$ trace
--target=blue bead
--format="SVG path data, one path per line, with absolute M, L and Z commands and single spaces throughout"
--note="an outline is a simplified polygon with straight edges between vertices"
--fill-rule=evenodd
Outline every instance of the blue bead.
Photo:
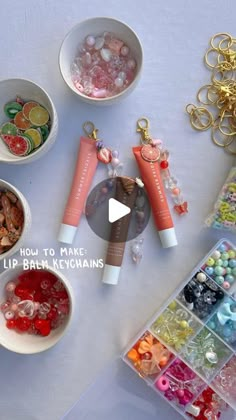
M 236 259 L 230 259 L 229 261 L 229 265 L 231 268 L 235 268 L 236 266 Z
M 215 280 L 217 283 L 217 284 L 222 285 L 224 281 L 224 277 L 222 276 L 217 276 L 216 275 Z
M 224 260 L 222 264 L 222 265 L 224 268 L 228 267 L 229 263 L 228 260 Z
M 214 274 L 214 268 L 209 266 L 208 265 L 205 269 L 205 272 L 210 276 Z
M 225 325 L 223 329 L 223 335 L 226 337 L 230 337 L 232 333 L 232 330 L 229 326 Z
M 214 321 L 210 321 L 208 324 L 208 327 L 213 330 L 215 330 L 216 326 L 215 322 Z
M 229 282 L 231 285 L 234 281 L 234 276 L 230 275 L 232 274 L 227 274 L 225 278 L 225 280 Z
M 226 245 L 223 243 L 219 246 L 218 250 L 221 252 L 225 252 L 227 249 Z

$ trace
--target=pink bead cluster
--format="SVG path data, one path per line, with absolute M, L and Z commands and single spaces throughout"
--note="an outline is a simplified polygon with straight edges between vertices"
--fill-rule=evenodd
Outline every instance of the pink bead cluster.
M 185 407 L 189 403 L 190 403 L 196 394 L 200 391 L 204 384 L 202 380 L 184 363 L 180 359 L 176 359 L 172 364 L 158 380 L 155 384 L 155 386 L 160 392 L 164 393 L 165 397 L 170 401 L 173 401 Z
M 213 383 L 216 389 L 220 391 L 223 395 L 225 395 L 228 400 L 232 401 L 235 406 L 236 402 L 236 356 L 234 356 L 224 367 L 214 380 Z
M 32 270 L 20 274 L 16 280 L 9 281 L 5 286 L 6 300 L 1 305 L 1 310 L 6 320 L 6 327 L 17 332 L 26 332 L 30 334 L 45 336 L 49 335 L 52 330 L 57 328 L 64 323 L 68 315 L 70 308 L 69 300 L 67 292 L 61 281 L 53 274 L 47 271 L 39 270 Z
M 74 85 L 78 91 L 87 96 L 98 98 L 104 98 L 113 96 L 118 94 L 128 87 L 134 79 L 136 72 L 136 62 L 132 55 L 129 47 L 113 33 L 105 32 L 99 36 L 87 35 L 75 58 L 71 68 L 71 75 Z

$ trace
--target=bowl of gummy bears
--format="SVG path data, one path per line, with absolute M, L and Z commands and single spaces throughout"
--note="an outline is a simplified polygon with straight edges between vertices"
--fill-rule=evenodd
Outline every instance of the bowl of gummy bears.
M 23 354 L 30 354 L 42 352 L 54 346 L 64 335 L 68 328 L 72 318 L 73 306 L 73 291 L 68 281 L 63 274 L 51 267 L 25 270 L 23 264 L 19 264 L 14 268 L 7 269 L 0 276 L 0 345 L 11 351 Z
M 0 162 L 19 164 L 31 162 L 43 156 L 51 147 L 56 139 L 58 128 L 58 121 L 55 107 L 50 97 L 45 90 L 35 83 L 28 80 L 20 79 L 8 79 L 0 81 Z
M 103 17 L 96 17 L 81 22 L 71 29 L 71 30 L 66 36 L 61 47 L 59 57 L 59 64 L 62 76 L 64 80 L 69 87 L 79 98 L 88 103 L 100 105 L 108 105 L 119 101 L 131 93 L 137 84 L 141 74 L 142 69 L 143 57 L 142 47 L 139 39 L 135 32 L 126 24 L 113 18 Z

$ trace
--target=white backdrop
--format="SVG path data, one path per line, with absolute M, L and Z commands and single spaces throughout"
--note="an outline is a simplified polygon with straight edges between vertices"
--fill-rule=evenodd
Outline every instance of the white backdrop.
M 56 238 L 70 184 L 83 122 L 88 119 L 94 121 L 106 143 L 119 150 L 126 175 L 137 175 L 137 168 L 131 152 L 132 145 L 138 144 L 139 138 L 135 131 L 136 120 L 145 114 L 151 120 L 151 131 L 155 136 L 163 139 L 171 154 L 171 165 L 182 186 L 190 208 L 189 214 L 184 218 L 174 217 L 179 244 L 176 248 L 162 251 L 156 230 L 151 219 L 145 232 L 144 259 L 139 267 L 132 266 L 128 245 L 118 287 L 108 288 L 101 285 L 102 270 L 84 269 L 64 272 L 71 281 L 77 301 L 72 327 L 66 337 L 53 349 L 43 354 L 28 356 L 17 355 L 0 348 L 0 373 L 1 377 L 0 420 L 58 420 L 78 398 L 102 368 L 117 356 L 153 313 L 223 234 L 203 228 L 203 223 L 232 164 L 233 159 L 211 143 L 209 132 L 197 133 L 192 130 L 184 110 L 187 103 L 195 101 L 195 94 L 199 87 L 208 82 L 210 74 L 203 64 L 203 56 L 211 36 L 217 32 L 227 31 L 235 35 L 235 22 L 236 4 L 234 0 L 214 1 L 169 0 L 165 2 L 150 0 L 145 3 L 141 0 L 89 0 L 41 0 L 1 1 L 0 49 L 1 53 L 0 78 L 19 77 L 28 78 L 42 85 L 53 98 L 59 115 L 59 135 L 55 146 L 45 157 L 34 163 L 24 166 L 0 165 L 0 177 L 12 183 L 24 193 L 30 204 L 33 215 L 33 227 L 26 245 L 32 247 L 50 247 L 59 248 Z M 83 104 L 68 89 L 61 78 L 58 66 L 58 52 L 63 38 L 73 25 L 86 18 L 99 15 L 112 16 L 127 22 L 139 34 L 144 50 L 144 67 L 141 81 L 133 94 L 122 103 L 109 108 L 98 108 Z M 104 258 L 106 253 L 106 243 L 94 235 L 84 219 L 80 226 L 74 246 L 87 248 L 89 258 Z M 107 176 L 105 168 L 100 166 L 93 185 Z M 163 404 L 158 419 L 162 420 L 166 414 Z M 173 419 L 180 418 L 173 414 Z

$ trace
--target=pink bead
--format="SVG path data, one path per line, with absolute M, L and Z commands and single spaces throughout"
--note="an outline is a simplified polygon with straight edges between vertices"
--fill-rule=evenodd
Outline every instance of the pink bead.
M 12 303 L 14 304 L 11 304 L 10 309 L 11 311 L 16 312 L 18 309 L 18 305 L 16 303 Z
M 163 375 L 164 376 L 161 376 L 155 384 L 155 387 L 158 389 L 162 392 L 164 392 L 168 390 L 169 388 L 169 381 L 167 377 Z
M 107 95 L 107 90 L 105 89 L 97 89 L 95 88 L 92 92 L 92 96 L 96 98 L 105 98 Z
M 226 281 L 224 281 L 222 285 L 225 290 L 226 288 L 226 290 L 230 288 L 230 283 Z
M 75 85 L 76 88 L 81 92 L 83 92 L 84 89 L 82 85 L 80 84 L 82 83 L 77 82 Z
M 185 406 L 186 405 L 191 401 L 191 399 L 185 395 L 183 398 L 179 399 L 179 402 L 180 404 Z
M 123 47 L 122 45 L 121 51 L 120 51 L 122 56 L 127 56 L 129 53 L 129 49 L 125 44 Z
M 127 67 L 132 70 L 135 69 L 136 65 L 136 63 L 134 59 L 129 59 L 127 63 Z
M 6 291 L 10 293 L 14 291 L 16 287 L 16 284 L 13 282 L 8 282 L 5 287 Z
M 172 194 L 177 196 L 178 195 L 180 194 L 180 189 L 176 187 L 176 189 L 175 187 L 172 191 Z
M 40 304 L 39 302 L 34 302 L 34 308 L 36 311 L 39 310 Z
M 152 139 L 152 142 L 153 146 L 160 146 L 162 144 L 162 140 L 158 139 Z
M 180 389 L 176 391 L 176 395 L 177 394 L 179 398 L 183 398 L 185 394 L 183 389 Z

